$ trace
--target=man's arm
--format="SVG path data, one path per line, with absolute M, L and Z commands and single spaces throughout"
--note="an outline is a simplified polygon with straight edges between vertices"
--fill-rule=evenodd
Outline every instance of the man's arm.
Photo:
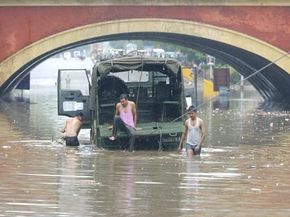
M 178 148 L 178 151 L 181 151 L 183 147 L 184 139 L 186 138 L 188 130 L 187 120 L 186 119 L 184 126 L 184 130 L 182 134 Z
M 115 112 L 115 116 L 118 116 L 119 114 L 119 108 L 121 104 L 119 103 L 116 104 Z
M 60 130 L 61 133 L 65 133 L 67 125 L 67 121 L 66 119 L 64 127 L 61 129 Z
M 205 125 L 202 119 L 200 119 L 200 123 L 201 135 L 201 140 L 199 146 L 200 147 L 203 143 L 205 139 L 206 134 L 206 130 Z
M 136 106 L 134 102 L 132 102 L 131 105 L 133 116 L 134 124 L 136 129 L 137 123 L 137 115 Z

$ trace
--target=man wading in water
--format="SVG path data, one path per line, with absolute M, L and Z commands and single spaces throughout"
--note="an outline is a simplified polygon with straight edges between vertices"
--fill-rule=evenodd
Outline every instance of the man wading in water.
M 187 154 L 190 158 L 194 155 L 200 155 L 201 151 L 201 146 L 204 141 L 206 135 L 206 131 L 205 126 L 203 120 L 197 117 L 196 114 L 196 110 L 192 105 L 188 110 L 189 117 L 185 122 L 184 131 L 182 135 L 178 149 L 180 151 L 181 151 L 183 147 L 183 143 L 186 137 L 186 148 Z
M 136 105 L 133 101 L 129 101 L 127 95 L 123 93 L 120 97 L 120 102 L 116 104 L 115 116 L 113 122 L 112 136 L 108 138 L 112 141 L 116 140 L 117 133 L 118 129 L 119 129 L 126 132 L 129 136 L 129 151 L 133 151 L 134 150 L 135 140 L 135 135 L 137 119 Z
M 62 132 L 64 136 L 64 140 L 66 141 L 66 145 L 69 146 L 79 146 L 78 135 L 82 125 L 83 117 L 83 113 L 80 112 L 77 116 L 72 118 L 68 118 L 65 122 L 65 126 L 64 127 L 60 132 Z

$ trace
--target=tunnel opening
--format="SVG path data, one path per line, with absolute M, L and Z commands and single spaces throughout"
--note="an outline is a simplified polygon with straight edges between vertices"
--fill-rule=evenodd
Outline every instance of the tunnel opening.
M 126 40 L 149 40 L 166 42 L 194 49 L 198 51 L 203 52 L 216 57 L 224 61 L 235 69 L 246 78 L 261 69 L 261 71 L 248 79 L 248 80 L 266 101 L 275 101 L 289 103 L 290 101 L 290 89 L 287 88 L 290 81 L 290 75 L 273 62 L 272 62 L 258 55 L 234 46 L 220 42 L 195 36 L 190 36 L 181 34 L 153 32 L 131 32 L 129 33 L 115 34 L 92 38 L 63 46 L 52 50 L 37 57 L 24 65 L 11 76 L 1 87 L 1 92 L 2 96 L 10 92 L 34 67 L 52 56 L 67 50 L 92 43 L 98 43 L 107 41 Z

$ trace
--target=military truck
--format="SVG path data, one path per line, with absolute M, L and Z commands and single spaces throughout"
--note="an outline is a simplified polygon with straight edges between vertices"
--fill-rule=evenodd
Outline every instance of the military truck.
M 105 60 L 98 63 L 94 66 L 92 72 L 84 69 L 60 69 L 58 72 L 58 115 L 75 116 L 79 111 L 83 112 L 85 118 L 84 127 L 91 128 L 91 141 L 99 147 L 109 149 L 126 149 L 128 141 L 126 133 L 118 131 L 117 141 L 111 141 L 107 138 L 112 134 L 110 127 L 112 125 L 116 104 L 119 100 L 119 96 L 124 93 L 128 95 L 129 100 L 134 101 L 137 108 L 137 121 L 136 140 L 135 145 L 136 149 L 157 149 L 161 150 L 166 149 L 176 149 L 183 129 L 183 124 L 186 105 L 184 93 L 184 86 L 182 74 L 182 68 L 179 62 L 173 59 L 169 59 L 137 56 Z

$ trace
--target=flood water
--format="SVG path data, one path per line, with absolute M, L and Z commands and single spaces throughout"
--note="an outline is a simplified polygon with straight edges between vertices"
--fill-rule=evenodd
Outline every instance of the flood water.
M 81 146 L 77 148 L 67 147 L 54 141 L 59 137 L 58 131 L 63 125 L 64 117 L 58 117 L 56 108 L 56 90 L 54 85 L 41 86 L 32 84 L 29 102 L 0 101 L 0 216 L 158 216 L 162 217 L 189 216 L 238 216 L 290 216 L 290 113 L 282 110 L 271 110 L 259 109 L 261 99 L 255 91 L 234 92 L 230 98 L 219 98 L 204 105 L 197 114 L 203 119 L 209 132 L 202 150 L 201 156 L 188 159 L 185 153 L 148 151 L 137 151 L 133 153 L 118 151 L 101 150 L 90 144 L 88 130 L 82 130 L 80 136 Z

